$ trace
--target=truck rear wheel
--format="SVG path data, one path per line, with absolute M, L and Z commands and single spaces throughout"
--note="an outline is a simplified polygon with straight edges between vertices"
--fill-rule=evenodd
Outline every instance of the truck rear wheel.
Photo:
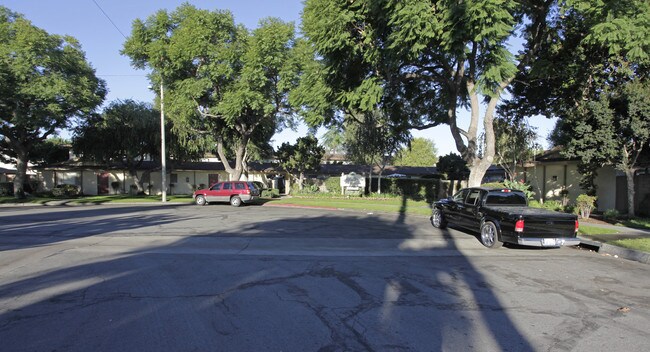
M 481 242 L 485 247 L 492 248 L 499 248 L 504 244 L 498 240 L 498 231 L 496 225 L 492 222 L 488 221 L 483 223 L 481 227 L 481 239 L 480 237 Z

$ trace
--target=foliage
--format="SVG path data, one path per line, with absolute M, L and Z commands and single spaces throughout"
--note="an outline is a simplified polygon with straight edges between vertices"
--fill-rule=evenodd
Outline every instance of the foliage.
M 325 186 L 328 192 L 334 194 L 340 195 L 341 193 L 341 189 L 340 182 L 341 178 L 339 177 L 328 177 L 325 181 Z
M 522 182 L 507 180 L 504 181 L 504 186 L 507 188 L 523 191 L 528 199 L 533 199 L 535 192 L 532 191 L 530 185 L 526 184 Z
M 595 209 L 595 203 L 597 198 L 595 196 L 591 196 L 584 194 L 580 194 L 576 199 L 576 210 L 581 218 L 588 219 L 593 209 Z
M 412 199 L 418 201 L 424 200 L 430 202 L 437 200 L 437 193 L 438 181 L 433 179 L 402 179 L 399 178 L 395 179 L 384 179 L 381 185 L 382 189 L 381 194 L 388 194 L 408 199 Z
M 502 116 L 494 120 L 495 140 L 495 157 L 496 163 L 504 169 L 507 175 L 509 180 L 514 181 L 516 178 L 517 167 L 523 166 L 523 163 L 532 160 L 534 155 L 540 148 L 536 143 L 537 136 L 536 129 L 528 125 L 525 119 L 521 117 Z
M 546 209 L 548 210 L 561 212 L 566 211 L 565 207 L 563 206 L 561 202 L 554 200 L 547 200 L 542 203 L 536 200 L 530 199 L 529 200 L 529 204 L 528 204 L 530 207 Z
M 291 103 L 290 91 L 298 85 L 302 66 L 309 61 L 309 47 L 294 38 L 294 26 L 276 19 L 262 19 L 258 28 L 252 31 L 235 24 L 231 12 L 202 10 L 186 3 L 170 13 L 162 9 L 144 21 L 138 19 L 134 22 L 131 35 L 124 45 L 123 53 L 130 57 L 133 66 L 140 69 L 150 68 L 153 72 L 151 77 L 156 86 L 163 84 L 165 93 L 164 102 L 173 123 L 173 130 L 177 132 L 183 145 L 194 152 L 216 145 L 218 155 L 233 179 L 240 179 L 249 153 L 249 143 L 254 144 L 259 151 L 268 151 L 268 144 L 274 133 L 285 126 L 292 126 L 294 110 Z M 234 166 L 228 161 L 234 159 Z
M 143 187 L 138 176 L 137 171 L 147 158 L 160 159 L 160 125 L 158 113 L 148 104 L 131 100 L 113 102 L 106 107 L 101 115 L 95 115 L 89 118 L 75 129 L 75 134 L 73 138 L 73 148 L 76 153 L 82 156 L 83 160 L 95 161 L 108 166 L 115 164 L 127 169 L 136 180 L 138 191 L 143 192 Z
M 600 1 L 572 0 L 559 3 L 555 21 L 549 21 L 551 40 L 542 43 L 539 58 L 518 76 L 511 92 L 514 98 L 507 104 L 521 116 L 542 114 L 548 116 L 558 116 L 561 120 L 552 136 L 552 142 L 564 144 L 566 156 L 578 158 L 585 173 L 581 184 L 588 194 L 595 194 L 593 183 L 596 169 L 605 164 L 612 164 L 628 175 L 628 204 L 630 215 L 634 215 L 634 180 L 632 174 L 644 149 L 648 148 L 650 120 L 650 103 L 647 98 L 650 91 L 648 76 L 650 68 L 650 2 L 643 0 Z
M 614 209 L 608 209 L 603 212 L 603 216 L 604 220 L 609 221 L 617 221 L 620 216 L 620 214 L 618 210 Z
M 0 5 L 0 159 L 15 164 L 17 172 L 14 181 L 14 193 L 16 197 L 23 198 L 27 165 L 34 157 L 39 146 L 59 129 L 66 128 L 73 117 L 83 118 L 101 104 L 106 93 L 105 83 L 96 76 L 77 40 L 69 36 L 52 35 L 32 25 L 30 21 Z
M 446 179 L 466 179 L 469 172 L 466 162 L 460 155 L 454 153 L 450 153 L 440 158 L 436 165 L 438 172 L 445 176 Z
M 325 87 L 320 93 L 347 114 L 382 111 L 398 133 L 407 135 L 410 128 L 423 129 L 441 124 L 448 124 L 458 150 L 470 168 L 470 185 L 478 185 L 494 156 L 494 138 L 492 122 L 497 102 L 518 71 L 527 66 L 531 61 L 540 41 L 545 38 L 546 18 L 555 4 L 551 1 L 540 4 L 521 4 L 513 0 L 457 1 L 372 1 L 307 0 L 303 13 L 303 31 L 313 44 L 324 67 L 322 80 Z M 509 51 L 508 41 L 517 35 L 523 38 L 524 48 L 518 57 Z M 458 125 L 457 112 L 465 107 L 471 110 L 469 128 L 462 128 Z M 478 135 L 481 120 L 486 134 L 484 154 L 479 156 Z M 321 122 L 326 124 L 337 116 L 317 108 L 325 106 L 314 102 L 315 110 L 323 111 Z M 481 119 L 481 97 L 485 103 Z
M 51 192 L 53 197 L 76 197 L 80 195 L 80 191 L 78 186 L 69 184 L 63 184 L 57 186 L 53 188 Z
M 324 153 L 324 148 L 318 145 L 318 140 L 313 136 L 310 135 L 305 137 L 299 137 L 294 145 L 285 142 L 276 150 L 276 156 L 282 168 L 289 173 L 298 174 L 299 181 L 298 186 L 301 191 L 303 188 L 303 180 L 305 171 L 318 170 Z
M 376 165 L 382 170 L 388 162 L 390 158 L 398 149 L 405 140 L 403 135 L 400 135 L 390 123 L 384 113 L 378 110 L 375 110 L 367 113 L 351 116 L 345 126 L 346 130 L 344 146 L 347 152 L 347 156 L 354 162 L 367 165 Z
M 13 182 L 0 182 L 0 196 L 13 196 L 14 192 L 13 186 Z
M 481 187 L 490 188 L 507 188 L 507 186 L 502 182 L 488 182 L 490 183 L 485 183 L 481 185 Z
M 425 138 L 415 138 L 409 142 L 407 147 L 401 147 L 397 152 L 392 164 L 396 166 L 410 166 L 433 167 L 437 162 L 437 150 L 433 141 Z
M 333 125 L 329 127 L 322 137 L 322 145 L 327 153 L 334 154 L 345 154 L 345 133 L 341 130 L 340 126 Z
M 47 139 L 35 146 L 31 155 L 31 162 L 37 165 L 49 165 L 64 162 L 70 159 L 70 154 L 69 156 L 71 141 L 58 137 L 52 137 Z

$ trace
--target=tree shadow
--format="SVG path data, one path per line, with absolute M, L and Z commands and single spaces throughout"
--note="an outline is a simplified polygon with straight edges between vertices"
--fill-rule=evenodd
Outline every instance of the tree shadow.
M 404 212 L 393 215 L 279 209 L 250 208 L 233 210 L 229 208 L 197 207 L 176 212 L 146 216 L 131 208 L 115 210 L 119 216 L 136 217 L 136 224 L 116 224 L 123 230 L 151 227 L 163 232 L 174 226 L 182 233 L 144 243 L 109 235 L 104 246 L 77 247 L 58 253 L 53 242 L 36 243 L 42 246 L 52 244 L 54 253 L 42 259 L 37 268 L 14 268 L 10 276 L 0 275 L 0 339 L 8 350 L 129 350 L 148 351 L 171 350 L 286 350 L 290 351 L 461 350 L 471 349 L 533 350 L 511 319 L 494 291 L 496 283 L 488 281 L 456 245 L 458 234 L 419 226 L 424 217 L 410 217 Z M 215 226 L 198 228 L 174 223 L 187 217 L 200 221 L 210 221 Z M 107 235 L 113 230 L 106 224 L 78 236 Z M 59 231 L 47 225 L 53 218 L 37 221 L 43 233 Z M 90 226 L 94 211 L 102 213 L 110 210 L 98 209 L 81 215 Z M 262 220 L 244 222 L 238 219 L 254 219 L 257 214 Z M 127 243 L 133 250 L 122 251 Z M 59 216 L 72 216 L 63 210 Z
M 173 223 L 179 219 L 175 215 L 156 213 L 160 206 L 137 205 L 139 206 L 64 206 L 50 207 L 36 213 L 25 208 L 13 208 L 0 210 L 0 221 L 2 225 L 0 229 L 0 251 L 40 246 L 73 239 L 119 232 L 154 226 L 162 226 Z M 172 206 L 178 207 L 183 205 Z

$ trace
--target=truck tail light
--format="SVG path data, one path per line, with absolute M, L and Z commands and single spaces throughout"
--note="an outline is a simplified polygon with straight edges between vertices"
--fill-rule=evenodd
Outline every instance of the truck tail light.
M 242 193 L 246 194 L 250 194 L 250 190 L 246 189 L 242 191 L 244 192 Z
M 520 219 L 516 221 L 515 226 L 515 232 L 523 232 L 524 230 L 524 220 L 522 219 Z
M 575 220 L 575 233 L 577 233 L 579 229 L 579 221 L 577 220 Z

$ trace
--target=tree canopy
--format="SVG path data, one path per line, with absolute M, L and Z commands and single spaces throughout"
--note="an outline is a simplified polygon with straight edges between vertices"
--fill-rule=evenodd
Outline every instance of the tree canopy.
M 136 182 L 139 192 L 143 192 L 143 186 L 137 172 L 143 162 L 149 158 L 160 160 L 160 134 L 156 132 L 159 130 L 159 112 L 153 109 L 150 104 L 130 100 L 113 102 L 106 107 L 103 112 L 88 119 L 82 124 L 75 128 L 75 135 L 73 139 L 73 150 L 85 160 L 97 162 L 107 166 L 118 165 L 127 169 Z
M 17 173 L 14 182 L 14 194 L 18 197 L 24 196 L 23 185 L 26 180 L 27 165 L 37 147 L 58 130 L 68 127 L 72 118 L 86 116 L 102 103 L 106 93 L 105 83 L 96 76 L 77 40 L 69 36 L 52 35 L 33 25 L 28 20 L 4 7 L 0 6 L 0 154 L 7 156 L 16 164 Z
M 318 145 L 318 140 L 312 135 L 298 138 L 293 145 L 287 142 L 283 143 L 276 151 L 276 157 L 279 161 L 282 168 L 288 172 L 298 176 L 298 184 L 301 191 L 303 189 L 304 173 L 308 171 L 315 171 L 319 169 L 320 165 L 325 149 Z
M 555 143 L 563 144 L 565 156 L 578 158 L 581 162 L 580 168 L 583 179 L 580 185 L 594 195 L 596 190 L 593 182 L 597 169 L 605 164 L 612 164 L 628 175 L 628 207 L 630 215 L 634 215 L 634 172 L 641 153 L 649 147 L 647 140 L 647 109 L 644 105 L 650 95 L 648 91 L 648 79 L 650 67 L 650 3 L 642 0 L 599 1 L 571 0 L 557 5 L 557 21 L 550 22 L 549 40 L 542 43 L 539 58 L 519 74 L 511 91 L 513 97 L 505 106 L 518 115 L 541 114 L 560 118 L 552 139 Z
M 325 96 L 351 117 L 356 112 L 382 111 L 396 131 L 406 134 L 410 128 L 422 129 L 448 123 L 457 148 L 470 167 L 470 185 L 477 185 L 494 159 L 494 136 L 493 125 L 494 113 L 501 96 L 519 71 L 527 67 L 537 52 L 541 41 L 545 40 L 547 18 L 552 13 L 553 1 L 531 2 L 508 0 L 454 1 L 371 1 L 306 0 L 303 16 L 303 31 L 313 44 L 323 64 L 322 85 L 313 85 Z M 457 115 L 460 109 L 470 109 L 471 120 L 467 128 L 459 127 Z M 321 111 L 324 124 L 337 115 L 327 115 L 330 108 L 319 100 L 312 105 L 314 109 Z M 520 53 L 509 52 L 509 41 L 516 36 L 522 37 L 524 45 Z M 483 153 L 479 154 L 479 126 L 482 121 L 485 134 Z M 481 98 L 484 106 L 481 117 Z
M 197 150 L 216 145 L 218 154 L 233 179 L 238 179 L 242 173 L 249 143 L 253 138 L 258 148 L 265 149 L 274 132 L 293 123 L 293 110 L 290 103 L 289 93 L 297 84 L 305 48 L 294 37 L 294 28 L 292 24 L 269 18 L 261 21 L 257 29 L 250 31 L 240 25 L 236 25 L 231 12 L 202 10 L 185 3 L 171 13 L 161 9 L 145 21 L 139 20 L 134 21 L 131 35 L 124 45 L 123 53 L 131 58 L 134 68 L 152 68 L 151 80 L 157 84 L 162 83 L 165 89 L 165 101 L 173 127 L 187 147 Z M 229 159 L 234 159 L 234 167 L 230 164 Z
M 407 146 L 403 146 L 397 151 L 392 164 L 396 166 L 412 166 L 433 167 L 437 162 L 437 150 L 433 141 L 425 138 L 415 138 L 409 142 Z

